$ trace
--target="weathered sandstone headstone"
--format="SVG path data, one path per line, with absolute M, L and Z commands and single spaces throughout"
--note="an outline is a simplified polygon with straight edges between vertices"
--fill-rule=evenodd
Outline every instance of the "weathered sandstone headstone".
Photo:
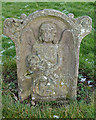
M 9 37 L 14 41 L 16 49 L 17 72 L 18 78 L 19 97 L 20 101 L 22 101 L 28 97 L 30 94 L 31 96 L 33 101 L 38 101 L 42 100 L 47 101 L 45 100 L 50 101 L 54 100 L 58 101 L 68 99 L 74 99 L 76 98 L 77 86 L 78 70 L 79 62 L 79 52 L 81 40 L 88 34 L 91 32 L 92 26 L 92 21 L 90 17 L 86 16 L 80 17 L 75 19 L 73 14 L 69 13 L 71 14 L 65 15 L 65 14 L 60 12 L 60 11 L 48 9 L 44 9 L 44 10 L 37 11 L 27 16 L 24 14 L 21 15 L 20 19 L 11 18 L 7 18 L 4 23 L 4 34 Z

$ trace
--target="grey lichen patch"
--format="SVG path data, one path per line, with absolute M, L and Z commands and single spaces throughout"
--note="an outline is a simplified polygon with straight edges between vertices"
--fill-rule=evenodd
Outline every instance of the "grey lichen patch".
M 72 99 L 76 98 L 77 86 L 78 71 L 79 61 L 79 50 L 81 41 L 85 36 L 91 32 L 92 26 L 92 21 L 90 17 L 86 16 L 81 17 L 77 18 L 74 17 L 74 14 L 71 13 L 67 15 L 59 11 L 50 9 L 45 9 L 43 10 L 37 11 L 27 16 L 23 13 L 20 17 L 20 19 L 11 18 L 7 18 L 4 23 L 4 34 L 9 37 L 14 41 L 16 48 L 17 73 L 18 77 L 19 97 L 20 101 L 21 101 L 25 100 L 30 94 L 32 97 L 32 102 L 37 101 L 54 101 L 52 100 L 60 101 L 68 99 Z

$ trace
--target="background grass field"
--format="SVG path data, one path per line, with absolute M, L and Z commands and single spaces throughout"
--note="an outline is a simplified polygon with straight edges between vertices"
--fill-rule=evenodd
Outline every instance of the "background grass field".
M 94 85 L 96 78 L 94 78 L 94 31 L 96 31 L 95 27 L 94 26 L 94 9 L 95 3 L 77 3 L 57 2 L 38 2 L 30 3 L 26 2 L 26 3 L 22 2 L 18 3 L 19 2 L 7 2 L 2 4 L 2 25 L 6 18 L 11 18 L 11 17 L 19 19 L 21 14 L 24 13 L 28 16 L 28 15 L 37 10 L 44 9 L 53 9 L 58 10 L 66 14 L 70 13 L 74 13 L 75 18 L 82 16 L 90 16 L 92 19 L 92 32 L 82 40 L 81 46 L 80 49 L 79 71 L 78 86 L 78 93 L 77 100 L 75 101 L 70 101 L 70 104 L 66 105 L 58 105 L 55 101 L 48 103 L 49 102 L 39 103 L 35 106 L 30 106 L 30 102 L 31 102 L 30 98 L 21 103 L 18 100 L 18 94 L 17 96 L 18 90 L 17 80 L 16 63 L 16 52 L 14 44 L 12 40 L 2 34 L 2 50 L 0 53 L 1 56 L 2 54 L 2 63 L 0 63 L 3 67 L 2 71 L 3 77 L 3 83 L 2 87 L 3 93 L 2 91 L 3 103 L 3 118 L 56 118 L 54 117 L 61 118 L 94 118 L 94 93 L 95 85 Z M 3 25 L 2 28 L 3 30 Z

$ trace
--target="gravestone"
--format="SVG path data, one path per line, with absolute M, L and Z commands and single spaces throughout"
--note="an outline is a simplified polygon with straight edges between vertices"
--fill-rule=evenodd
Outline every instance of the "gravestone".
M 71 13 L 67 15 L 59 11 L 50 9 L 43 9 L 45 10 L 40 10 L 33 13 L 28 16 L 24 14 L 21 15 L 20 19 L 11 18 L 7 18 L 4 23 L 4 34 L 9 37 L 14 41 L 16 49 L 16 55 L 17 69 L 18 81 L 19 97 L 20 101 L 23 101 L 31 95 L 33 101 L 60 101 L 68 99 L 74 99 L 76 98 L 77 86 L 78 70 L 79 64 L 79 52 L 81 40 L 87 35 L 91 32 L 92 26 L 92 21 L 90 17 L 86 16 L 81 17 L 77 18 L 74 18 L 74 15 Z

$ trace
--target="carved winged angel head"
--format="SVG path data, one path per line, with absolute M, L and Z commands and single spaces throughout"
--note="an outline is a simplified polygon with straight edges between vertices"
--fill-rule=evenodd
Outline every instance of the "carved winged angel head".
M 56 33 L 57 35 L 57 29 L 56 24 L 55 24 L 51 22 L 46 22 L 42 24 L 41 25 L 39 29 L 39 40 L 40 42 L 53 43 L 53 44 L 57 43 L 57 38 Z

